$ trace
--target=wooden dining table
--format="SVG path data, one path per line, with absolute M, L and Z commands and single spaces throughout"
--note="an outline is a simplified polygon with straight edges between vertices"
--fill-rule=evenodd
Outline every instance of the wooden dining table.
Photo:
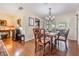
M 0 28 L 0 33 L 2 33 L 2 34 L 7 32 L 9 35 L 10 38 L 11 32 L 13 33 L 13 29 L 14 30 L 16 29 L 13 27 L 3 27 L 5 28 Z

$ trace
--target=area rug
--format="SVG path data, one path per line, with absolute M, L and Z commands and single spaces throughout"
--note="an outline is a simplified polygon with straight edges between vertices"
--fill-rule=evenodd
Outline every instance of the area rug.
M 4 44 L 2 40 L 0 40 L 0 56 L 8 56 L 8 53 Z

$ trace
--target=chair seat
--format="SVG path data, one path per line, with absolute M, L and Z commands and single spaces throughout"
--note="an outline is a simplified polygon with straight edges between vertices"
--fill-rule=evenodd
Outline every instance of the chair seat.
M 64 40 L 65 40 L 65 37 L 61 36 L 60 35 L 59 39 Z
M 56 38 L 56 40 L 61 40 L 65 40 L 65 37 L 61 36 L 60 35 L 59 39 Z
M 50 42 L 50 38 L 47 37 L 45 40 L 45 43 L 43 38 L 42 37 L 41 42 L 38 42 L 38 39 L 37 41 L 39 45 L 43 45 Z

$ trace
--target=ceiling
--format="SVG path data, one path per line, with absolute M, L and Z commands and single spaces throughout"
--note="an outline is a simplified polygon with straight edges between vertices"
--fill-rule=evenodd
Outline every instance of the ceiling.
M 51 10 L 53 15 L 58 15 L 70 12 L 75 11 L 79 6 L 79 4 L 75 4 L 71 3 L 73 4 L 69 3 L 50 3 L 52 4 L 48 3 L 45 3 L 41 4 L 26 4 L 26 5 L 28 8 L 28 9 L 41 16 L 45 16 L 48 15 L 49 11 L 49 8 L 52 8 L 52 10 Z M 28 7 L 28 6 L 29 6 L 30 7 Z
M 44 16 L 48 15 L 49 11 L 49 8 L 52 8 L 52 15 L 58 15 L 70 12 L 75 11 L 78 7 L 79 9 L 79 4 L 77 3 L 11 3 L 13 4 L 10 3 L 6 4 L 8 3 L 5 4 L 1 3 L 0 6 L 0 10 L 13 9 L 13 10 L 19 8 L 20 6 L 24 8 L 22 9 L 28 10 L 33 13 L 40 16 Z

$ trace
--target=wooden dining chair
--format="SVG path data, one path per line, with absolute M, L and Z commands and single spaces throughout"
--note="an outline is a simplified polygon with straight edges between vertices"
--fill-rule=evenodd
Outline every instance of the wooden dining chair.
M 57 38 L 55 40 L 55 47 L 57 43 L 58 40 L 58 47 L 59 45 L 59 41 L 63 41 L 65 43 L 66 51 L 67 49 L 67 39 L 69 31 L 69 29 L 67 30 L 63 33 L 63 36 L 60 32 L 57 34 Z
M 38 48 L 41 46 L 43 47 L 43 55 L 45 55 L 45 48 L 48 43 L 50 48 L 50 39 L 47 39 L 45 33 L 45 29 L 35 28 L 33 28 L 34 35 L 35 39 L 35 53 L 36 53 Z M 37 48 L 37 46 L 38 46 L 38 47 Z

